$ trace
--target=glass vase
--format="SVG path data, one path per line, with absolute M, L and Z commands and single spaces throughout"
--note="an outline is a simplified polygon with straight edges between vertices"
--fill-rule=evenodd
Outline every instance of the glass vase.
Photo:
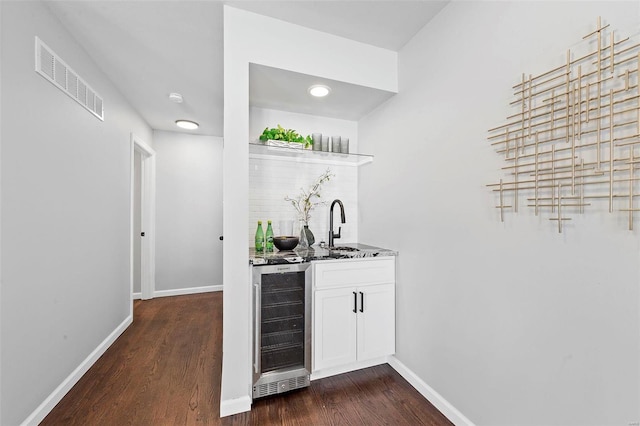
M 312 246 L 315 242 L 315 238 L 313 232 L 309 229 L 308 225 L 302 224 L 301 228 L 299 244 L 303 247 L 308 247 Z
M 307 235 L 304 228 L 304 225 L 301 224 L 300 229 L 300 233 L 299 238 L 298 247 L 305 249 L 309 247 L 308 241 L 307 239 Z

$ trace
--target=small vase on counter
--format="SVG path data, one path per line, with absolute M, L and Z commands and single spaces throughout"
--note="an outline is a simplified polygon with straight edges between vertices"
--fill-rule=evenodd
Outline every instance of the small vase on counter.
M 314 235 L 307 225 L 302 224 L 301 229 L 300 236 L 300 240 L 299 244 L 303 247 L 308 247 L 312 246 L 315 242 L 315 238 Z
M 306 234 L 304 230 L 304 226 L 301 222 L 299 239 L 298 246 L 301 248 L 305 249 L 309 247 L 309 246 Z

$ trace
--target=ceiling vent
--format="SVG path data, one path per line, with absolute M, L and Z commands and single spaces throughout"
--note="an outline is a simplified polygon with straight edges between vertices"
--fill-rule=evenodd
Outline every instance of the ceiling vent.
M 35 39 L 36 44 L 35 46 L 36 72 L 42 76 L 60 89 L 98 118 L 104 122 L 103 109 L 103 99 L 81 78 L 58 56 L 45 44 L 37 37 Z

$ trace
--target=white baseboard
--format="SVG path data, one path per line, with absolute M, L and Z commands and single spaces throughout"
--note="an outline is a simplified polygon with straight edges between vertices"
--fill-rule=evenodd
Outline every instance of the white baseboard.
M 230 400 L 222 400 L 220 404 L 220 418 L 244 412 L 250 411 L 251 409 L 252 400 L 250 396 L 245 396 Z
M 320 370 L 313 372 L 310 376 L 310 380 L 312 381 L 349 372 L 371 367 L 378 365 L 384 364 L 388 362 L 388 358 L 389 357 L 385 356 L 365 361 L 357 362 L 349 364 L 331 368 Z
M 183 295 L 202 293 L 210 292 L 223 291 L 223 285 L 213 285 L 211 286 L 206 286 L 186 288 L 175 289 L 167 290 L 158 290 L 153 293 L 154 297 L 163 297 Z
M 22 422 L 22 426 L 35 426 L 39 424 L 89 369 L 98 359 L 126 329 L 132 323 L 133 317 L 130 315 L 102 342 L 92 352 L 45 400 Z
M 475 426 L 473 422 L 466 417 L 436 391 L 428 385 L 394 356 L 390 356 L 388 360 L 389 365 L 393 368 L 419 392 L 427 399 L 444 415 L 456 426 Z
M 160 290 L 154 292 L 154 297 L 162 297 L 182 295 L 202 293 L 210 292 L 223 291 L 223 285 L 214 285 L 212 286 L 206 286 L 187 288 L 182 289 Z M 143 298 L 141 292 L 133 292 L 132 295 L 132 300 L 138 300 Z

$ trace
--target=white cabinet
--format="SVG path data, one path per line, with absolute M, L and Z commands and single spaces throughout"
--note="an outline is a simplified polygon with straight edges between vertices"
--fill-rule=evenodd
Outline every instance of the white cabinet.
M 352 259 L 341 261 L 323 261 L 314 264 L 314 289 L 313 370 L 317 371 L 339 367 L 389 355 L 395 353 L 395 257 L 377 259 Z
M 364 360 L 392 354 L 395 352 L 395 284 L 389 284 L 358 287 L 357 299 L 360 304 L 357 315 L 357 360 Z
M 354 299 L 351 288 L 340 288 L 338 289 L 320 290 L 315 292 L 314 315 L 314 322 L 315 326 L 313 334 L 314 371 L 326 368 L 350 363 L 356 361 L 357 315 L 353 313 Z

